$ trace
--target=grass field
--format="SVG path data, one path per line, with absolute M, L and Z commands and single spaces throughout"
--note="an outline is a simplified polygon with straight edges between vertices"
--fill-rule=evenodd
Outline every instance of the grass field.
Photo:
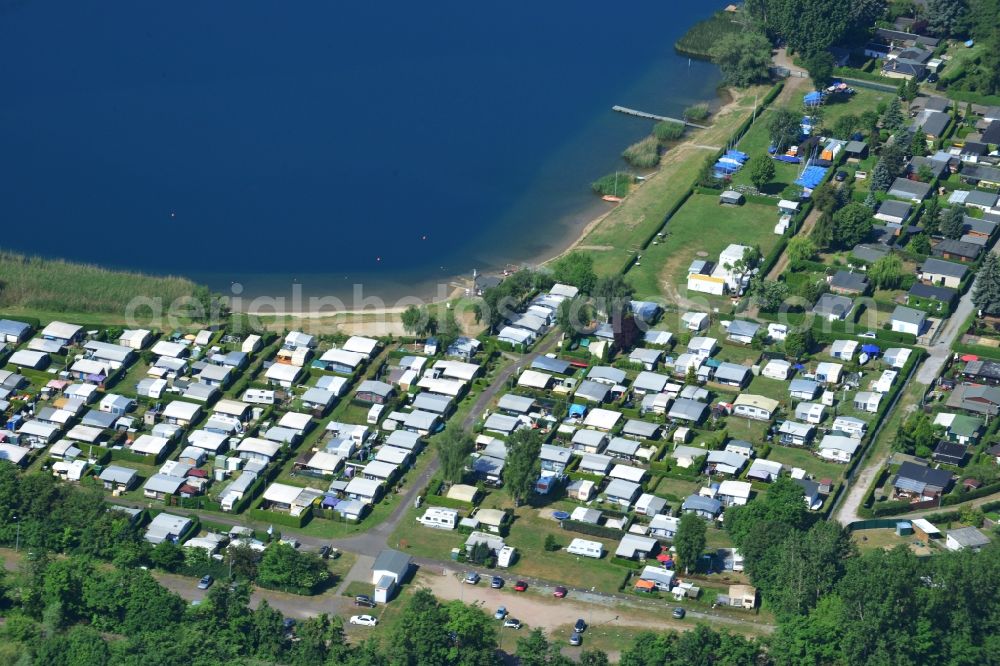
M 661 227 L 667 213 L 693 184 L 700 169 L 716 147 L 724 146 L 735 129 L 752 112 L 755 96 L 764 97 L 770 86 L 757 86 L 744 91 L 723 111 L 714 116 L 708 129 L 689 131 L 687 141 L 669 150 L 662 158 L 659 171 L 629 195 L 623 204 L 613 209 L 581 239 L 578 249 L 593 256 L 595 270 L 600 275 L 619 273 L 634 252 L 638 251 L 644 241 Z
M 696 194 L 691 196 L 685 204 L 669 221 L 662 241 L 648 247 L 643 254 L 640 265 L 632 268 L 627 275 L 640 298 L 657 297 L 664 293 L 664 283 L 679 289 L 683 295 L 686 291 L 687 269 L 692 261 L 698 257 L 716 261 L 720 252 L 731 243 L 758 245 L 764 255 L 777 243 L 779 237 L 773 234 L 773 227 L 778 217 L 776 208 L 750 203 L 737 207 L 721 207 L 716 196 Z M 707 294 L 693 293 L 688 296 L 728 303 L 728 298 L 711 296 Z
M 100 322 L 108 324 L 108 313 L 121 316 L 132 302 L 139 297 L 160 300 L 165 311 L 175 300 L 192 297 L 202 301 L 208 298 L 208 290 L 185 278 L 173 277 L 156 277 L 138 273 L 112 271 L 92 265 L 45 259 L 0 251 L 0 306 L 7 315 L 29 315 L 44 319 L 54 318 L 39 315 L 73 313 L 73 323 L 93 323 L 88 317 L 77 314 L 101 313 Z
M 834 480 L 841 479 L 848 466 L 824 461 L 815 455 L 811 449 L 773 445 L 767 459 L 779 462 L 788 467 L 799 467 L 818 479 L 827 478 Z

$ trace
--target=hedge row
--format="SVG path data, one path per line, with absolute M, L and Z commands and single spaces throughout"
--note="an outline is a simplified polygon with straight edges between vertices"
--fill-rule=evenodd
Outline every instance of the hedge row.
M 567 519 L 560 522 L 563 529 L 576 532 L 583 534 L 611 540 L 620 540 L 624 532 L 621 530 L 579 521 Z
M 989 484 L 973 490 L 953 492 L 943 497 L 941 504 L 944 506 L 949 506 L 962 503 L 990 495 L 1000 492 L 1000 482 Z
M 266 510 L 260 508 L 260 501 L 256 506 L 250 509 L 249 513 L 252 518 L 261 521 L 300 529 L 310 521 L 312 517 L 312 506 L 308 507 L 298 516 Z

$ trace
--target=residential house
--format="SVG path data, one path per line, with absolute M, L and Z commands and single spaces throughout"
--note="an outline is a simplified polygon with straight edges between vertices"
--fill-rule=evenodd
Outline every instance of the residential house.
M 935 258 L 927 258 L 920 268 L 919 278 L 926 283 L 944 286 L 949 288 L 956 289 L 960 286 L 962 280 L 968 271 L 967 266 Z
M 926 325 L 927 321 L 926 313 L 900 305 L 896 307 L 891 316 L 891 330 L 895 332 L 908 333 L 919 337 L 922 333 Z
M 856 409 L 862 410 L 871 413 L 877 413 L 881 401 L 883 397 L 883 393 L 864 391 L 859 391 L 854 395 L 853 404 Z
M 824 459 L 841 463 L 848 463 L 860 446 L 860 440 L 847 436 L 832 434 L 828 434 L 823 437 L 818 446 L 817 455 Z
M 834 341 L 831 345 L 830 355 L 835 358 L 846 361 L 852 360 L 859 345 L 856 340 L 839 339 Z
M 616 503 L 623 507 L 629 508 L 635 499 L 641 492 L 641 486 L 637 483 L 623 479 L 612 479 L 604 491 L 604 495 L 609 502 Z
M 376 380 L 364 380 L 358 387 L 355 397 L 356 401 L 366 404 L 386 404 L 395 393 L 396 389 L 392 385 Z
M 747 504 L 749 500 L 752 488 L 751 483 L 742 481 L 729 480 L 725 480 L 720 483 L 716 497 L 725 507 L 734 506 L 743 506 Z
M 946 403 L 949 407 L 957 407 L 967 411 L 994 416 L 1000 411 L 1000 387 L 965 384 L 961 384 L 952 391 Z
M 918 501 L 938 499 L 950 488 L 954 480 L 953 474 L 947 470 L 935 469 L 909 461 L 905 461 L 900 466 L 892 482 L 897 497 Z
M 302 371 L 302 368 L 294 365 L 281 363 L 273 363 L 265 372 L 265 378 L 270 385 L 286 388 L 291 388 L 297 381 Z
M 895 178 L 888 191 L 889 196 L 918 203 L 927 198 L 931 190 L 931 185 L 923 182 L 901 178 Z
M 947 260 L 955 260 L 964 263 L 970 263 L 976 261 L 983 250 L 982 246 L 978 244 L 959 240 L 945 239 L 935 244 L 932 248 L 932 255 Z
M 744 366 L 726 362 L 722 362 L 716 369 L 714 379 L 716 383 L 741 389 L 750 383 L 751 376 L 750 369 Z
M 727 329 L 727 340 L 742 344 L 750 344 L 761 326 L 757 323 L 743 320 L 734 320 Z
M 778 401 L 764 396 L 749 394 L 740 394 L 733 403 L 733 414 L 742 417 L 757 420 L 767 421 L 771 420 L 779 405 Z
M 844 270 L 840 270 L 828 279 L 828 281 L 831 291 L 836 294 L 845 295 L 862 295 L 866 293 L 870 287 L 870 283 L 864 274 Z M 909 206 L 909 204 L 903 204 L 902 205 Z
M 888 199 L 880 204 L 876 212 L 874 217 L 898 228 L 904 224 L 909 218 L 912 212 L 913 207 L 911 203 Z
M 764 377 L 780 380 L 787 380 L 791 370 L 791 363 L 782 359 L 771 359 L 764 367 L 761 373 Z
M 808 401 L 814 399 L 821 389 L 820 384 L 813 380 L 795 378 L 789 384 L 789 393 L 792 398 L 798 400 L 804 400 Z
M 938 310 L 942 310 L 951 306 L 957 298 L 958 294 L 956 289 L 917 282 L 912 285 L 907 294 L 906 299 L 907 306 L 915 306 L 936 304 Z
M 935 462 L 959 466 L 963 463 L 967 455 L 968 447 L 958 443 L 945 440 L 939 441 L 932 454 L 932 458 Z
M 852 437 L 860 439 L 865 433 L 867 429 L 867 423 L 864 421 L 855 417 L 845 416 L 839 416 L 834 419 L 831 429 L 834 433 L 842 433 Z
M 707 520 L 713 520 L 721 514 L 723 508 L 720 500 L 699 495 L 694 494 L 687 497 L 682 504 L 682 512 L 687 513 L 694 513 Z
M 662 354 L 662 350 L 641 348 L 635 348 L 629 356 L 629 362 L 643 366 L 645 370 L 650 371 L 654 370 Z
M 83 328 L 77 325 L 64 323 L 59 321 L 53 321 L 42 330 L 40 335 L 43 339 L 56 341 L 63 346 L 69 346 L 79 341 L 83 336 Z
M 0 343 L 9 343 L 14 345 L 18 345 L 28 338 L 31 334 L 32 328 L 29 324 L 23 322 L 6 319 L 0 319 Z
M 734 476 L 738 475 L 747 462 L 748 458 L 733 451 L 719 450 L 708 451 L 706 458 L 706 464 L 710 473 Z
M 812 425 L 789 420 L 785 420 L 778 429 L 780 443 L 785 445 L 800 446 L 806 446 L 813 436 L 815 429 Z
M 129 491 L 135 486 L 139 478 L 137 471 L 129 468 L 116 465 L 109 465 L 103 469 L 98 477 L 104 486 L 105 490 L 110 490 L 117 494 Z
M 948 550 L 955 551 L 969 549 L 974 551 L 978 551 L 982 548 L 990 544 L 990 539 L 980 531 L 974 527 L 965 527 L 952 530 L 947 532 L 945 545 Z
M 818 300 L 812 309 L 813 313 L 830 321 L 845 320 L 853 309 L 853 300 L 845 296 L 829 293 L 824 293 Z
M 703 419 L 708 408 L 707 404 L 693 400 L 680 398 L 673 402 L 668 413 L 668 418 L 674 421 L 687 421 L 697 424 Z
M 756 459 L 751 464 L 746 476 L 746 478 L 755 481 L 770 483 L 778 479 L 783 466 L 780 462 L 763 459 Z M 719 494 L 723 494 L 723 490 L 720 484 Z M 747 497 L 750 497 L 748 491 Z

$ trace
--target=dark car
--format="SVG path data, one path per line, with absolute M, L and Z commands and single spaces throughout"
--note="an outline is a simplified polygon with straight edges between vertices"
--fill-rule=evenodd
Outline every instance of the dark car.
M 329 558 L 332 548 L 327 545 L 323 545 L 319 550 L 319 556 L 325 559 Z
M 581 634 L 575 632 L 570 635 L 569 641 L 570 646 L 580 646 L 582 643 L 582 638 Z
M 205 590 L 209 588 L 213 584 L 214 580 L 211 575 L 204 575 L 199 581 L 197 585 L 197 589 Z
M 556 586 L 552 595 L 557 598 L 564 598 L 567 594 L 567 588 L 563 586 Z
M 355 606 L 365 607 L 370 608 L 376 608 L 376 602 L 366 595 L 357 595 L 354 602 Z
M 283 633 L 287 636 L 294 634 L 294 629 L 296 625 L 296 620 L 292 618 L 284 618 L 283 623 Z
M 523 592 L 527 590 L 528 586 L 527 582 L 522 580 L 518 580 L 514 586 L 514 590 L 518 592 Z
M 931 73 L 927 78 L 927 82 L 930 83 L 936 83 L 939 79 L 939 75 L 936 73 Z
M 686 613 L 685 609 L 680 607 L 673 608 L 672 616 L 676 619 L 682 619 L 685 617 Z
M 493 576 L 491 580 L 491 589 L 501 589 L 504 585 L 504 578 L 497 576 Z
M 576 621 L 574 628 L 574 632 L 581 633 L 585 631 L 587 627 L 587 625 L 584 620 L 581 618 Z
M 834 177 L 837 182 L 842 182 L 846 180 L 848 175 L 846 171 L 840 170 L 842 171 L 837 171 Z

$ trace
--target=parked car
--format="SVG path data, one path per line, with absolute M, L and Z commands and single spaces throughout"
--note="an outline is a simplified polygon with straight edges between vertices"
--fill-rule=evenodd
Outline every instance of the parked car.
M 520 629 L 522 625 L 519 619 L 509 617 L 504 620 L 503 627 L 506 628 Z
M 294 633 L 294 629 L 297 623 L 295 619 L 291 618 L 284 618 L 282 626 L 283 627 L 282 632 L 287 637 L 291 637 Z
M 497 610 L 494 615 L 495 619 L 503 619 L 507 616 L 508 612 L 505 606 L 500 606 Z
M 378 619 L 370 615 L 355 615 L 350 618 L 350 624 L 356 625 L 375 627 L 378 623 Z
M 569 641 L 570 646 L 580 646 L 582 643 L 582 634 L 575 632 L 570 635 Z
M 519 579 L 514 586 L 514 590 L 518 592 L 523 592 L 527 590 L 528 584 L 524 581 Z
M 377 607 L 375 601 L 366 595 L 357 595 L 354 602 L 355 606 L 371 608 Z
M 576 621 L 574 628 L 574 632 L 578 633 L 582 633 L 586 630 L 587 626 L 584 620 L 581 618 Z
M 467 584 L 475 585 L 480 581 L 480 577 L 478 573 L 474 572 L 470 572 L 466 574 L 463 582 Z
M 319 556 L 325 559 L 329 558 L 331 553 L 332 549 L 329 545 L 323 545 L 319 550 Z
M 681 607 L 677 607 L 673 609 L 672 615 L 674 619 L 682 619 L 685 617 L 686 613 L 685 609 Z
M 836 172 L 834 177 L 837 182 L 842 182 L 846 180 L 848 175 L 846 171 L 841 170 Z
M 857 335 L 857 337 L 871 339 L 876 339 L 876 333 L 872 331 L 868 331 Z
M 204 575 L 199 581 L 197 585 L 197 589 L 205 590 L 209 588 L 213 584 L 214 580 L 211 575 Z
M 504 578 L 497 576 L 493 576 L 491 580 L 491 589 L 501 589 L 504 584 Z
M 564 598 L 567 594 L 567 588 L 563 586 L 556 586 L 552 595 L 557 598 Z

